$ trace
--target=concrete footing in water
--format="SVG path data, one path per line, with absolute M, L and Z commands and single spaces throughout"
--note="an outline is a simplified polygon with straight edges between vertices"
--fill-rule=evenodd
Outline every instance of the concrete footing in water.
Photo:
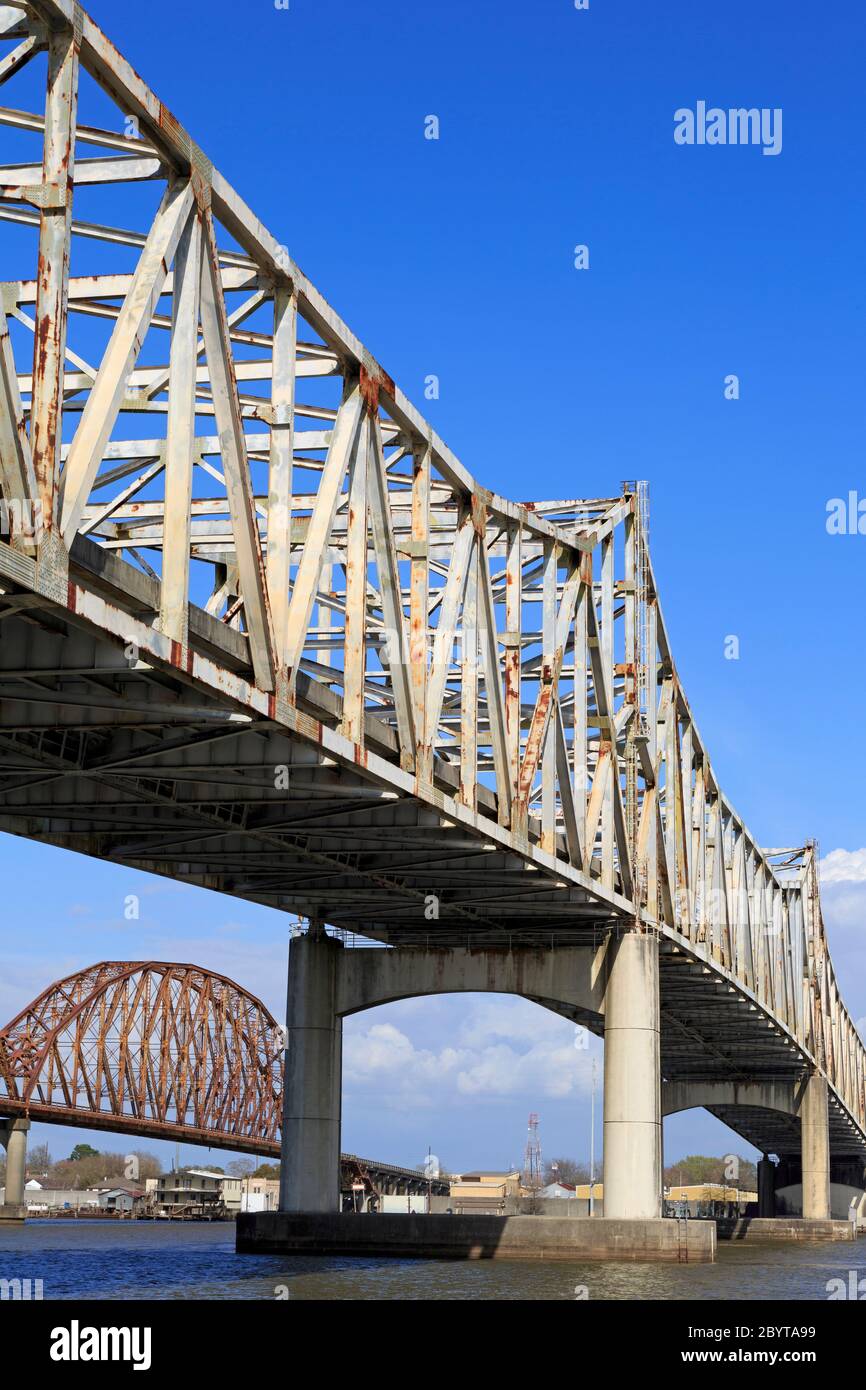
M 732 1220 L 720 1219 L 717 1223 L 719 1241 L 775 1242 L 780 1241 L 843 1241 L 856 1239 L 856 1230 L 853 1222 L 834 1219 L 805 1219 L 789 1217 L 761 1218 L 746 1217 Z
M 19 1204 L 4 1204 L 0 1203 L 0 1226 L 5 1226 L 11 1224 L 23 1224 L 26 1217 L 26 1207 L 23 1203 Z
M 615 1260 L 647 1262 L 707 1263 L 715 1259 L 716 1235 L 715 1223 L 674 1219 L 647 1220 L 429 1214 L 243 1213 L 237 1217 L 236 1250 L 246 1253 L 377 1255 L 402 1258 L 477 1259 L 496 1258 L 586 1261 Z

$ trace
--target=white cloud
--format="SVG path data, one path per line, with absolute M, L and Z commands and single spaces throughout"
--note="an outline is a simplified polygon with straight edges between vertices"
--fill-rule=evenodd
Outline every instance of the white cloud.
M 502 1039 L 535 1043 L 541 1038 L 564 1038 L 567 1034 L 573 1036 L 574 1026 L 546 1008 L 540 1007 L 532 1001 L 510 996 L 490 996 L 475 1001 L 470 1015 L 462 1022 L 459 1033 L 460 1043 L 476 1048 L 496 1043 Z
M 822 884 L 849 882 L 866 882 L 866 847 L 858 850 L 850 851 L 842 849 L 833 850 L 820 861 L 820 875 Z
M 391 1023 L 375 1023 L 360 1033 L 348 1034 L 344 1043 L 344 1076 L 361 1084 L 410 1076 L 413 1083 L 440 1079 L 451 1073 L 459 1062 L 461 1054 L 448 1046 L 437 1053 L 429 1049 L 416 1048 L 410 1038 Z
M 824 920 L 830 934 L 830 944 L 832 952 L 834 941 L 834 929 L 843 930 L 848 928 L 863 929 L 866 924 L 866 884 L 843 882 L 828 885 L 822 894 L 822 907 Z
M 574 1026 L 525 1000 L 481 1001 L 457 1029 L 457 1042 L 440 1048 L 419 1046 L 394 1022 L 350 1023 L 344 1033 L 343 1072 L 346 1092 L 370 1091 L 388 1108 L 476 1105 L 488 1099 L 524 1096 L 527 1100 L 560 1099 L 589 1093 L 590 1052 L 574 1045 Z
M 460 1094 L 467 1096 L 525 1096 L 560 1099 L 586 1091 L 589 1069 L 586 1052 L 576 1050 L 571 1043 L 555 1044 L 546 1039 L 522 1053 L 504 1043 L 486 1048 L 457 1076 L 457 1088 Z
M 343 1042 L 343 1079 L 344 1093 L 363 1091 L 373 1093 L 377 1103 L 391 1109 L 431 1108 L 444 1090 L 454 1090 L 453 1076 L 464 1058 L 457 1050 L 447 1046 L 439 1051 L 416 1047 L 410 1038 L 392 1023 L 380 1022 L 365 1027 L 345 1028 Z

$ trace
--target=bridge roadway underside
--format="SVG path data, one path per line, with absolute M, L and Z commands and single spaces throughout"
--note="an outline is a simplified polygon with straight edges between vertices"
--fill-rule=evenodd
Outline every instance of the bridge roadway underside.
M 493 798 L 482 787 L 474 824 L 462 823 L 372 777 L 367 767 L 325 753 L 316 733 L 320 719 L 332 725 L 340 704 L 323 671 L 298 677 L 297 708 L 308 717 L 301 734 L 274 718 L 251 716 L 233 682 L 252 681 L 245 635 L 195 607 L 190 610 L 190 645 L 226 674 L 223 695 L 188 676 L 181 653 L 175 665 L 137 658 L 135 650 L 101 628 L 90 613 L 74 612 L 10 577 L 12 551 L 2 545 L 0 580 L 0 830 L 315 918 L 398 946 L 514 948 L 599 943 L 628 918 L 618 903 L 490 840 L 484 827 L 495 826 Z M 680 938 L 662 937 L 660 959 L 661 1071 L 671 1081 L 774 1079 L 795 1082 L 806 1074 L 807 1063 L 786 1031 Z M 159 602 L 157 582 L 80 536 L 73 547 L 70 581 L 146 625 L 153 625 Z M 716 1107 L 715 1113 L 763 1152 L 797 1154 L 800 1146 L 799 1122 L 777 1112 Z M 863 1144 L 830 1092 L 830 1146 L 832 1155 L 863 1154 Z M 396 759 L 396 741 L 388 726 L 368 715 L 366 746 L 381 757 Z M 457 794 L 460 768 L 438 759 L 438 789 Z M 601 1035 L 600 1015 L 568 1015 Z

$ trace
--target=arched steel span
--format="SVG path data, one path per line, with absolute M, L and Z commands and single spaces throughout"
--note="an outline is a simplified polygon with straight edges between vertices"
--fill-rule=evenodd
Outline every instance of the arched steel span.
M 279 1155 L 284 1032 L 259 1000 L 224 976 L 192 965 L 149 961 L 99 963 L 51 985 L 0 1032 L 0 1113 L 53 1123 L 194 1143 L 269 1156 Z
M 0 540 L 0 829 L 292 911 L 395 944 L 554 946 L 633 928 L 658 938 L 662 1073 L 669 1081 L 797 1080 L 815 1069 L 827 1078 L 843 1144 L 863 1145 L 866 1132 L 866 1053 L 837 987 L 821 918 L 815 845 L 766 850 L 720 786 L 674 659 L 649 550 L 645 488 L 625 482 L 619 495 L 518 503 L 483 485 L 459 460 L 285 250 L 156 95 L 74 0 L 29 0 L 0 9 L 4 101 L 0 130 L 15 130 L 0 172 L 0 221 L 15 223 L 0 300 L 0 472 L 5 540 Z M 515 455 L 544 476 L 535 427 L 539 405 L 508 383 L 500 408 L 511 412 Z M 106 95 L 116 104 L 114 130 L 103 126 Z

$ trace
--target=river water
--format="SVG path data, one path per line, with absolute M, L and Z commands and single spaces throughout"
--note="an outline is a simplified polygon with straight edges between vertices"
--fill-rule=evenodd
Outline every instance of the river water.
M 855 1242 L 769 1245 L 721 1244 L 715 1265 L 483 1261 L 469 1262 L 336 1257 L 320 1258 L 235 1254 L 233 1223 L 196 1224 L 75 1220 L 37 1220 L 0 1232 L 0 1279 L 41 1279 L 44 1299 L 142 1299 L 355 1300 L 634 1300 L 827 1300 L 840 1279 L 848 1290 L 860 1286 L 866 1296 L 866 1237 Z

